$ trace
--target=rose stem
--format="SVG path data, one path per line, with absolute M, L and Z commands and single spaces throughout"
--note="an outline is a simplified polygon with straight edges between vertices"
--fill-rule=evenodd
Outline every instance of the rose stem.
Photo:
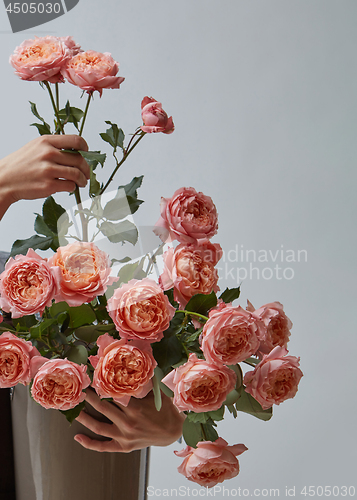
M 186 315 L 192 315 L 197 316 L 206 320 L 206 322 L 209 318 L 208 317 L 201 314 L 189 311 L 183 310 L 178 310 L 175 312 L 181 312 L 185 314 Z
M 115 168 L 106 184 L 102 189 L 100 193 L 100 195 L 104 193 L 108 186 L 110 184 L 119 168 L 123 163 L 131 152 L 146 134 L 145 132 L 141 132 L 140 136 L 130 149 L 129 150 L 129 145 L 124 151 L 122 160 L 118 163 L 117 164 L 116 168 Z
M 208 439 L 207 439 L 205 431 L 202 423 L 200 424 L 201 426 L 202 434 L 205 441 L 208 441 Z
M 59 111 L 59 89 L 58 82 L 55 83 L 56 99 L 56 106 Z
M 85 110 L 79 134 L 79 136 L 82 136 L 84 125 L 87 115 L 90 102 L 93 92 L 88 92 L 88 99 L 87 101 Z
M 48 90 L 53 108 L 58 124 L 63 135 L 64 134 L 65 134 L 61 120 L 60 121 L 58 110 L 55 103 L 52 91 L 48 82 L 49 81 L 44 81 L 44 83 Z

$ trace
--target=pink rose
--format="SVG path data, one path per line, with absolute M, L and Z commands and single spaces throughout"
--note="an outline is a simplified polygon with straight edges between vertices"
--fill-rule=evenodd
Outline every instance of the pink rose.
M 48 264 L 54 269 L 58 269 L 58 292 L 55 297 L 55 302 L 66 301 L 72 307 L 78 306 L 91 301 L 97 296 L 103 295 L 107 289 L 107 287 L 118 279 L 110 276 L 111 269 L 109 256 L 98 248 L 95 244 L 84 242 L 78 242 L 62 247 L 58 248 L 57 252 L 49 259 Z
M 254 311 L 254 308 L 249 302 L 248 306 L 250 311 L 252 311 L 253 316 L 257 318 L 263 322 L 266 328 L 264 337 L 261 341 L 259 349 L 256 355 L 262 358 L 264 354 L 268 354 L 274 347 L 278 346 L 286 348 L 290 337 L 290 330 L 292 327 L 292 323 L 288 317 L 284 313 L 282 304 L 278 302 L 274 302 L 265 305 Z
M 193 448 L 189 446 L 182 450 L 173 452 L 180 457 L 184 457 L 182 464 L 178 467 L 178 471 L 188 479 L 204 487 L 210 488 L 223 481 L 237 476 L 239 472 L 239 463 L 236 457 L 248 449 L 244 444 L 238 444 L 231 446 L 222 438 L 218 438 L 215 442 L 203 441 L 197 443 L 197 448 Z
M 196 354 L 190 354 L 189 359 L 186 363 L 173 370 L 161 380 L 174 392 L 174 405 L 181 411 L 188 411 L 201 412 L 214 411 L 220 408 L 226 399 L 227 394 L 234 389 L 236 381 L 236 375 L 234 371 L 223 365 L 219 366 L 197 358 Z
M 153 133 L 162 132 L 166 134 L 171 134 L 174 130 L 174 126 L 173 121 L 171 116 L 169 119 L 167 114 L 162 108 L 162 104 L 154 99 L 147 96 L 141 101 L 142 117 L 144 125 L 140 127 L 144 132 L 149 133 Z
M 146 340 L 153 342 L 159 341 L 163 336 L 163 332 L 169 327 L 170 321 L 175 314 L 175 310 L 157 283 L 150 279 L 146 278 L 142 280 L 131 280 L 127 283 L 116 289 L 112 297 L 108 300 L 107 309 L 109 314 L 122 338 L 127 339 L 139 339 Z
M 71 56 L 72 57 L 80 52 L 83 52 L 80 46 L 76 44 L 76 43 L 71 36 L 68 36 L 64 37 L 59 37 L 59 40 L 64 43 L 69 50 L 70 50 Z
M 0 388 L 7 388 L 12 387 L 19 383 L 26 385 L 31 381 L 30 373 L 30 362 L 32 357 L 40 355 L 37 349 L 33 346 L 31 342 L 21 339 L 9 332 L 5 332 L 0 335 Z
M 231 479 L 239 474 L 239 463 L 236 456 L 240 455 L 249 449 L 243 444 L 236 444 L 232 446 L 228 446 L 228 442 L 219 437 L 216 441 L 199 441 L 196 448 L 188 446 L 183 450 L 173 452 L 179 457 L 184 457 L 185 459 L 177 470 L 189 480 L 207 488 L 211 488 L 218 483 L 222 483 L 227 479 Z
M 59 38 L 51 36 L 37 37 L 33 40 L 25 40 L 20 46 L 15 49 L 14 54 L 10 56 L 10 64 L 15 68 L 15 72 L 22 80 L 35 81 L 47 81 L 51 83 L 64 82 L 61 72 L 69 61 L 73 54 L 74 47 L 76 47 L 75 43 L 71 37 Z
M 125 406 L 128 405 L 131 396 L 138 398 L 142 398 L 146 396 L 152 388 L 152 378 L 154 374 L 154 369 L 157 364 L 152 354 L 152 349 L 149 342 L 141 340 L 133 340 L 128 343 L 125 339 L 115 340 L 106 333 L 98 338 L 97 343 L 99 350 L 97 355 L 89 357 L 91 364 L 95 367 L 92 386 L 101 398 L 112 398 L 117 402 Z
M 286 348 L 277 346 L 267 355 L 263 356 L 262 360 L 253 371 L 247 372 L 244 377 L 245 391 L 252 395 L 261 405 L 263 409 L 268 409 L 274 404 L 278 405 L 284 401 L 294 397 L 298 389 L 299 382 L 303 374 L 299 367 L 299 363 L 300 359 L 292 356 L 287 356 L 288 352 Z
M 119 65 L 112 57 L 110 53 L 102 53 L 90 50 L 85 52 L 80 52 L 71 59 L 62 71 L 62 73 L 71 84 L 75 85 L 89 93 L 98 91 L 101 96 L 103 89 L 120 89 L 120 84 L 124 81 L 123 77 L 116 76 L 119 70 Z
M 91 381 L 87 373 L 87 369 L 86 365 L 79 365 L 66 359 L 53 359 L 49 360 L 41 356 L 34 356 L 31 361 L 31 365 L 30 369 L 33 380 L 33 384 L 31 388 L 31 394 L 34 400 L 46 409 L 56 409 L 64 411 L 75 407 L 85 399 L 85 393 L 82 391 L 89 386 Z
M 30 315 L 38 312 L 42 313 L 46 306 L 51 306 L 52 300 L 56 292 L 56 272 L 51 269 L 46 260 L 37 255 L 32 249 L 29 249 L 26 256 L 18 255 L 14 259 L 10 258 L 6 264 L 4 272 L 0 276 L 0 307 L 5 311 L 11 313 L 13 318 L 17 318 L 26 315 Z
M 222 363 L 228 365 L 232 365 L 243 361 L 254 354 L 257 350 L 259 346 L 261 336 L 265 333 L 261 323 L 250 313 L 246 311 L 240 306 L 236 307 L 228 306 L 217 310 L 210 311 L 208 320 L 204 325 L 201 338 L 201 347 L 206 360 L 216 364 Z
M 218 217 L 216 208 L 211 198 L 207 196 L 191 187 L 192 188 L 180 188 L 174 193 L 173 197 L 168 199 L 162 198 L 160 208 L 161 216 L 155 227 L 154 232 L 160 237 L 162 241 L 171 241 L 176 239 L 181 243 L 195 243 L 196 240 L 212 238 L 216 233 L 218 229 Z
M 219 244 L 213 244 L 206 240 L 201 240 L 191 244 L 186 245 L 180 244 L 174 250 L 171 248 L 164 253 L 164 270 L 159 279 L 159 281 L 165 291 L 174 287 L 174 298 L 183 308 L 187 303 L 191 297 L 197 294 L 208 294 L 219 291 L 218 283 L 218 273 L 214 266 L 217 264 L 223 253 Z

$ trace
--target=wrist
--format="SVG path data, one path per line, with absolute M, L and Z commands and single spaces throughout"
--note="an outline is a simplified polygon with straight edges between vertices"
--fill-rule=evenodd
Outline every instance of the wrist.
M 7 181 L 6 180 L 6 166 L 2 160 L 0 160 L 0 221 L 3 216 L 10 206 L 16 201 L 11 190 Z

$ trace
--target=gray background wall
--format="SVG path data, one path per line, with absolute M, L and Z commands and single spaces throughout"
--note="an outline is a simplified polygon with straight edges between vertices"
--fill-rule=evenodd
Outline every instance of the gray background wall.
M 279 488 L 281 498 L 293 486 L 298 499 L 303 486 L 357 486 L 355 481 L 356 445 L 355 421 L 356 407 L 356 383 L 355 258 L 356 240 L 355 223 L 356 139 L 356 28 L 357 4 L 352 0 L 249 0 L 183 0 L 179 2 L 159 0 L 130 2 L 83 0 L 70 13 L 35 30 L 12 35 L 4 9 L 0 14 L 1 118 L 1 153 L 3 157 L 36 136 L 28 101 L 36 102 L 42 115 L 51 113 L 45 94 L 37 84 L 19 81 L 8 64 L 9 55 L 24 39 L 51 34 L 58 36 L 72 35 L 83 48 L 111 52 L 120 63 L 120 74 L 126 78 L 120 90 L 104 92 L 102 99 L 95 98 L 84 135 L 92 149 L 104 148 L 97 133 L 105 131 L 104 119 L 116 122 L 129 134 L 140 124 L 140 101 L 146 94 L 158 99 L 173 118 L 177 130 L 171 135 L 147 136 L 122 169 L 117 182 L 123 184 L 136 175 L 145 175 L 140 195 L 146 201 L 135 220 L 140 225 L 152 225 L 158 218 L 160 196 L 169 197 L 180 186 L 192 186 L 212 197 L 219 211 L 220 229 L 214 241 L 219 242 L 228 254 L 221 273 L 221 289 L 236 285 L 238 268 L 247 268 L 240 301 L 244 307 L 248 298 L 256 307 L 274 300 L 281 301 L 294 324 L 289 350 L 292 355 L 300 356 L 304 375 L 296 398 L 274 409 L 274 418 L 267 424 L 241 413 L 235 421 L 229 415 L 219 427 L 219 434 L 232 444 L 243 442 L 250 449 L 240 458 L 241 474 L 223 485 L 229 489 Z M 166 449 L 152 449 L 150 484 L 164 496 L 163 488 L 195 487 L 175 471 L 181 461 L 171 451 L 182 447 L 178 443 Z M 41 201 L 21 202 L 11 208 L 1 224 L 1 249 L 8 249 L 16 238 L 32 236 L 33 212 L 41 212 Z M 236 262 L 234 250 L 238 249 L 265 250 L 307 250 L 307 262 L 286 262 L 286 253 L 275 262 L 251 263 L 260 270 L 249 277 L 249 262 Z M 263 279 L 262 269 L 278 265 L 293 279 Z M 80 104 L 78 91 L 73 87 L 66 89 L 73 105 Z M 57 199 L 70 206 L 68 195 L 61 195 Z

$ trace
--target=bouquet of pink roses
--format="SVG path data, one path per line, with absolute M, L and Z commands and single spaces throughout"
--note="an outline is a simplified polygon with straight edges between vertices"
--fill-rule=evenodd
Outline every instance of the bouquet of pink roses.
M 299 359 L 288 355 L 287 346 L 292 325 L 279 301 L 264 305 L 256 310 L 249 302 L 247 309 L 232 304 L 239 296 L 240 288 L 227 289 L 219 295 L 217 264 L 223 253 L 219 244 L 210 241 L 218 229 L 217 210 L 211 198 L 191 188 L 179 188 L 172 197 L 161 201 L 161 215 L 153 230 L 163 242 L 153 254 L 149 253 L 132 262 L 127 258 L 121 259 L 118 276 L 113 276 L 112 263 L 108 255 L 95 244 L 95 236 L 101 234 L 112 243 L 137 243 L 138 232 L 130 217 L 142 203 L 137 194 L 143 177 L 135 177 L 129 184 L 117 187 L 114 197 L 102 207 L 103 195 L 123 162 L 147 133 L 172 133 L 174 124 L 156 100 L 145 96 L 141 104 L 143 124 L 134 132 L 126 147 L 124 132 L 114 122 L 106 122 L 110 127 L 99 136 L 113 148 L 114 166 L 105 185 L 98 182 L 95 172 L 97 165 L 104 166 L 107 156 L 99 151 L 70 151 L 84 156 L 91 169 L 88 206 L 84 208 L 78 187 L 74 193 L 82 229 L 81 238 L 69 234 L 72 223 L 67 213 L 51 196 L 44 201 L 42 215 L 37 215 L 35 223 L 36 236 L 15 242 L 4 272 L 0 276 L 0 305 L 4 318 L 0 314 L 0 387 L 13 387 L 19 383 L 29 385 L 32 398 L 43 407 L 61 410 L 70 422 L 77 417 L 84 406 L 86 388 L 91 385 L 100 397 L 127 406 L 131 397 L 143 398 L 153 389 L 157 411 L 161 406 L 161 391 L 170 396 L 178 409 L 187 415 L 182 430 L 187 447 L 176 454 L 184 459 L 178 470 L 191 480 L 208 488 L 239 473 L 238 456 L 247 449 L 243 444 L 230 445 L 217 435 L 216 422 L 223 419 L 226 409 L 236 418 L 240 410 L 263 420 L 271 419 L 273 406 L 295 396 L 302 373 L 299 367 Z M 118 63 L 108 54 L 81 50 L 71 37 L 61 38 L 48 36 L 25 41 L 9 59 L 22 80 L 38 81 L 48 91 L 54 111 L 54 129 L 41 117 L 35 104 L 31 102 L 31 111 L 40 122 L 35 124 L 40 134 L 63 134 L 68 124 L 72 124 L 81 136 L 94 92 L 118 88 L 125 78 L 117 77 Z M 89 95 L 84 111 L 68 103 L 61 109 L 59 89 L 66 80 Z M 150 275 L 166 243 L 166 250 L 162 256 L 162 271 L 157 281 Z M 51 258 L 42 258 L 35 250 L 54 250 Z M 253 368 L 243 376 L 241 362 Z M 123 155 L 117 159 L 118 149 Z

